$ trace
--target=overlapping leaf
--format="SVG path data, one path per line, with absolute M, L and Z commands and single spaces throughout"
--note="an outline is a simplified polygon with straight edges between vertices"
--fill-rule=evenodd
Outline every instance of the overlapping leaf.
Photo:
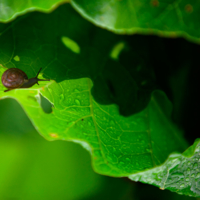
M 34 1 L 18 0 L 17 1 L 9 0 L 5 0 L 0 2 L 0 22 L 7 22 L 12 20 L 18 16 L 20 15 L 24 15 L 26 13 L 35 11 L 48 12 L 49 12 L 54 9 L 60 4 L 64 2 L 69 2 L 69 0 L 54 0 L 42 1 L 38 0 Z
M 177 37 L 182 36 L 199 44 L 200 38 L 199 30 L 200 28 L 198 21 L 199 17 L 200 4 L 197 2 L 187 2 L 186 0 L 180 1 L 169 1 L 165 2 L 156 0 L 136 1 L 130 1 L 126 0 L 122 1 L 92 0 L 72 0 L 71 3 L 74 8 L 85 18 L 97 25 L 120 34 L 132 34 L 136 33 L 145 34 L 155 34 L 160 36 L 173 37 Z M 49 12 L 62 3 L 69 2 L 65 0 L 37 1 L 32 2 L 26 1 L 16 1 L 6 0 L 1 3 L 0 12 L 0 22 L 7 22 L 13 20 L 16 16 L 25 14 L 25 13 L 34 11 Z
M 79 13 L 90 21 L 97 25 L 115 32 L 115 33 L 128 34 L 138 33 L 145 34 L 154 34 L 162 36 L 170 37 L 174 37 L 183 36 L 188 39 L 199 43 L 200 39 L 200 28 L 198 20 L 199 18 L 200 4 L 196 1 L 189 2 L 185 0 L 179 1 L 180 0 L 172 1 L 146 0 L 145 1 L 135 0 L 111 1 L 113 0 L 72 0 L 71 3 L 72 5 Z
M 130 176 L 128 177 L 132 180 L 139 181 L 155 185 L 161 188 L 162 189 L 169 189 L 169 190 L 177 192 L 177 193 L 191 196 L 196 197 L 200 197 L 200 172 L 199 168 L 200 164 L 200 147 L 199 140 L 200 139 L 196 140 L 194 144 L 182 154 L 174 154 L 170 156 L 164 164 L 151 170 L 149 170 L 145 172 L 136 174 Z

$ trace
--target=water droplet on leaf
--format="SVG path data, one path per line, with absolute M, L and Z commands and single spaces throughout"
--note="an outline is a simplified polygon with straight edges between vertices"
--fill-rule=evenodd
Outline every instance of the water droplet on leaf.
M 196 178 L 199 178 L 200 177 L 200 173 L 197 173 Z
M 79 92 L 79 90 L 77 89 L 75 89 L 74 92 Z
M 196 162 L 193 166 L 193 169 L 195 169 L 199 166 L 198 165 Z
M 64 95 L 62 94 L 60 94 L 60 102 L 64 100 Z
M 146 150 L 149 154 L 151 151 L 150 149 L 146 149 Z
M 189 181 L 189 178 L 186 178 L 185 181 Z
M 75 103 L 78 105 L 81 105 L 80 101 L 77 99 L 75 99 Z
M 88 125 L 91 126 L 91 122 L 88 122 Z
M 115 123 L 112 119 L 110 122 L 110 126 L 114 126 L 115 124 Z

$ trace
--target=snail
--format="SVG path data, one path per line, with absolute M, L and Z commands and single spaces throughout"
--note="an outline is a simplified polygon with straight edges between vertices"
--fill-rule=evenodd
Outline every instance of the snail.
M 37 83 L 39 86 L 38 81 L 50 81 L 50 79 L 38 79 L 38 76 L 42 68 L 41 67 L 36 76 L 36 77 L 28 79 L 28 77 L 25 72 L 17 68 L 9 68 L 11 69 L 7 69 L 3 74 L 1 79 L 2 83 L 8 90 L 3 91 L 6 92 L 14 89 L 21 88 L 27 88 L 31 87 L 35 84 Z

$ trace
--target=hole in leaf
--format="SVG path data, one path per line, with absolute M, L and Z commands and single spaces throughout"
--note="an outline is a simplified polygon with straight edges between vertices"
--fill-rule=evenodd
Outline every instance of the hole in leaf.
M 20 61 L 20 58 L 17 54 L 13 59 L 16 61 Z
M 125 47 L 125 43 L 124 42 L 120 42 L 116 44 L 111 51 L 110 56 L 112 59 L 117 60 L 120 54 Z
M 80 52 L 80 48 L 78 44 L 74 41 L 71 39 L 67 37 L 63 36 L 61 39 L 64 45 L 73 52 L 79 54 Z
M 48 114 L 51 113 L 52 113 L 52 108 L 53 106 L 48 99 L 47 99 L 42 95 L 40 93 L 41 105 L 41 106 L 44 112 Z

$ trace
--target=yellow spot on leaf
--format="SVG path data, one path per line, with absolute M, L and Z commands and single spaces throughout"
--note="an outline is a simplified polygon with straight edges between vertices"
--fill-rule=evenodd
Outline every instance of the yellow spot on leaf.
M 4 67 L 1 63 L 0 66 L 7 69 L 8 68 Z
M 50 133 L 49 135 L 53 138 L 58 138 L 58 135 L 55 133 Z
M 154 7 L 158 7 L 159 5 L 159 1 L 157 0 L 151 0 L 151 5 Z
M 193 12 L 193 8 L 192 5 L 188 4 L 185 6 L 185 10 L 188 14 L 189 13 Z

